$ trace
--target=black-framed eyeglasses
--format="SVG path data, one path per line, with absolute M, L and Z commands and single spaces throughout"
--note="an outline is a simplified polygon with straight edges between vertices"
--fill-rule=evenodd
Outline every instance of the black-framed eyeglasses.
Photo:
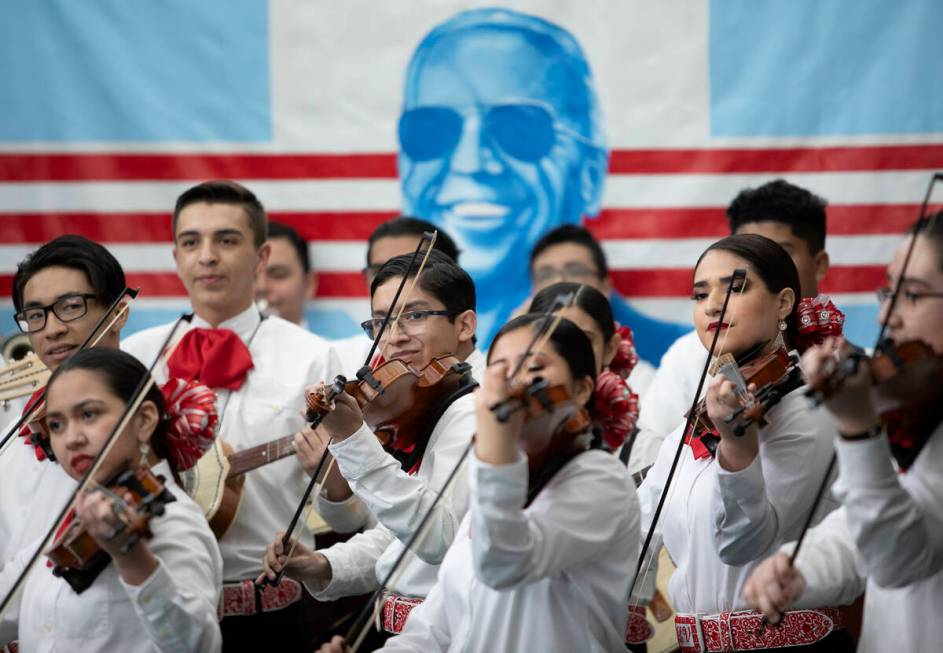
M 97 298 L 97 295 L 89 293 L 74 293 L 59 298 L 51 304 L 44 306 L 32 306 L 25 308 L 13 316 L 20 330 L 25 333 L 34 333 L 42 330 L 46 325 L 49 311 L 53 312 L 61 322 L 69 322 L 79 319 L 87 314 L 88 307 L 87 303 L 89 299 Z
M 493 105 L 483 108 L 481 132 L 483 142 L 494 144 L 516 160 L 534 163 L 549 154 L 560 132 L 588 145 L 593 145 L 586 137 L 569 128 L 560 121 L 551 107 L 539 102 Z M 401 149 L 413 161 L 429 161 L 443 158 L 455 149 L 461 137 L 465 116 L 455 108 L 447 106 L 423 106 L 404 111 L 400 118 L 398 132 Z
M 395 322 L 398 330 L 409 336 L 416 335 L 424 328 L 430 317 L 439 316 L 451 317 L 457 315 L 460 311 L 448 310 L 419 310 L 405 312 L 397 319 L 391 317 L 387 329 L 393 328 Z M 383 324 L 384 318 L 372 318 L 361 323 L 361 327 L 369 338 L 373 339 Z
M 916 305 L 917 301 L 924 298 L 943 298 L 943 292 L 917 292 L 902 290 L 899 297 L 904 300 L 911 306 Z M 876 290 L 877 298 L 880 304 L 891 299 L 894 292 L 892 288 L 884 287 Z
M 601 278 L 598 270 L 577 262 L 565 263 L 561 268 L 546 266 L 542 266 L 535 269 L 533 273 L 532 278 L 534 285 L 540 286 L 549 285 L 558 281 L 562 282 L 580 280 Z

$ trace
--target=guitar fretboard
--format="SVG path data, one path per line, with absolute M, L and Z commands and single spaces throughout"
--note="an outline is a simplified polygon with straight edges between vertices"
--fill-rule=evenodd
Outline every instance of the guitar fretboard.
M 231 478 L 291 455 L 295 453 L 293 445 L 294 433 L 266 443 L 237 452 L 229 456 L 230 468 L 228 477 Z

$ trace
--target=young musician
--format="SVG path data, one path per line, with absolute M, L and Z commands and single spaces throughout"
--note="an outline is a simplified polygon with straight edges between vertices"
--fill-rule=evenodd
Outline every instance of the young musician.
M 257 278 L 256 293 L 258 299 L 264 301 L 269 312 L 297 325 L 307 330 L 309 328 L 305 314 L 306 305 L 316 292 L 318 280 L 317 274 L 312 268 L 307 243 L 294 228 L 271 220 L 268 224 L 268 242 L 270 253 L 266 265 Z
M 757 234 L 774 240 L 790 255 L 799 275 L 800 298 L 815 298 L 829 267 L 829 257 L 825 249 L 826 229 L 826 200 L 802 188 L 780 179 L 755 188 L 744 189 L 733 200 L 726 212 L 731 234 Z M 632 449 L 629 466 L 631 472 L 636 473 L 650 466 L 654 461 L 661 443 L 672 430 L 684 421 L 684 414 L 690 407 L 699 378 L 698 373 L 704 362 L 706 353 L 695 329 L 675 341 L 664 355 L 646 393 L 646 404 L 649 408 L 640 415 L 638 435 Z
M 78 494 L 69 523 L 78 522 L 111 560 L 104 569 L 80 595 L 43 560 L 36 565 L 24 586 L 18 626 L 19 646 L 22 651 L 61 650 L 144 652 L 199 652 L 220 650 L 221 640 L 216 609 L 223 572 L 219 549 L 200 508 L 175 483 L 177 473 L 195 461 L 196 440 L 213 436 L 190 429 L 194 422 L 179 418 L 182 405 L 167 406 L 160 389 L 153 385 L 96 472 L 91 492 Z M 114 349 L 94 348 L 76 353 L 57 368 L 47 384 L 47 424 L 56 461 L 71 479 L 80 480 L 101 450 L 148 371 L 134 357 Z M 142 513 L 130 504 L 131 494 L 110 493 L 101 486 L 120 472 L 145 467 L 161 477 L 173 500 L 165 505 L 163 514 L 151 518 L 148 526 L 154 537 L 131 540 L 128 525 Z M 0 573 L 0 596 L 5 596 L 35 550 L 38 540 L 27 547 Z M 61 505 L 43 507 L 48 512 L 58 515 Z
M 862 364 L 859 373 L 825 403 L 835 419 L 839 477 L 833 487 L 843 505 L 807 534 L 794 569 L 788 564 L 791 546 L 757 566 L 743 590 L 748 604 L 766 614 L 772 623 L 779 623 L 784 611 L 816 603 L 838 603 L 850 601 L 866 584 L 864 617 L 859 652 L 936 650 L 943 638 L 943 533 L 943 428 L 938 412 L 929 414 L 929 438 L 921 448 L 918 440 L 900 456 L 896 470 L 890 447 L 908 443 L 882 425 L 867 376 L 870 365 Z M 888 321 L 887 335 L 896 343 L 919 339 L 930 346 L 938 358 L 943 351 L 943 214 L 937 214 L 919 234 L 907 269 L 903 268 L 909 237 L 900 245 L 887 271 L 887 288 L 879 290 L 882 322 L 888 315 L 891 293 L 903 274 L 901 293 Z M 805 353 L 802 368 L 814 382 L 827 373 L 842 344 L 833 339 Z M 937 407 L 943 399 L 937 384 Z M 828 442 L 828 431 L 819 436 Z M 928 381 L 916 379 L 918 386 Z
M 177 272 L 188 293 L 195 316 L 188 330 L 172 347 L 169 361 L 156 367 L 155 376 L 161 382 L 169 376 L 198 380 L 217 392 L 220 418 L 219 437 L 237 450 L 270 442 L 303 429 L 304 388 L 312 379 L 333 378 L 340 366 L 325 340 L 278 317 L 262 317 L 254 304 L 256 276 L 267 260 L 266 215 L 262 205 L 248 189 L 231 181 L 209 181 L 186 190 L 176 201 L 172 224 Z M 298 650 L 310 646 L 300 584 L 290 581 L 257 593 L 252 583 L 259 573 L 259 562 L 273 533 L 286 528 L 307 486 L 308 476 L 294 455 L 246 473 L 240 508 L 229 531 L 220 539 L 225 581 L 221 624 L 226 650 L 241 650 L 255 646 Z M 124 349 L 144 361 L 153 361 L 171 326 L 165 325 L 135 334 L 123 343 Z
M 79 348 L 108 308 L 125 290 L 125 277 L 119 262 L 104 247 L 81 236 L 65 235 L 46 243 L 21 262 L 14 277 L 12 291 L 17 327 L 29 337 L 32 348 L 42 364 L 53 371 Z M 0 556 L 0 567 L 26 545 L 47 531 L 56 511 L 64 502 L 73 485 L 60 466 L 46 462 L 42 450 L 32 447 L 25 437 L 10 442 L 0 454 Z M 102 335 L 96 347 L 117 348 L 120 332 L 127 320 L 129 308 L 125 302 L 121 302 L 96 335 Z M 19 415 L 1 431 L 5 436 Z M 28 435 L 29 428 L 20 432 Z
M 407 216 L 398 216 L 382 223 L 372 232 L 368 239 L 366 257 L 366 265 L 362 271 L 368 290 L 380 268 L 388 261 L 398 256 L 410 254 L 414 251 L 422 235 L 438 230 L 434 247 L 457 263 L 459 251 L 452 238 L 440 228 L 424 220 Z M 364 360 L 372 345 L 372 340 L 361 334 L 332 341 L 333 346 L 342 362 L 344 371 L 351 376 L 364 364 Z
M 681 437 L 685 442 L 656 530 L 678 568 L 667 586 L 676 613 L 676 627 L 683 652 L 706 643 L 706 650 L 738 650 L 812 644 L 815 650 L 839 651 L 851 646 L 836 611 L 820 604 L 807 618 L 816 628 L 759 632 L 761 617 L 748 611 L 739 591 L 759 560 L 798 535 L 828 464 L 832 444 L 817 434 L 831 426 L 825 411 L 811 409 L 801 390 L 790 391 L 765 414 L 766 425 L 750 424 L 741 437 L 733 432 L 740 420 L 728 424 L 725 418 L 742 405 L 736 384 L 719 372 L 707 383 L 705 412 L 714 428 L 702 427 L 700 417 L 687 434 L 680 425 L 663 443 L 655 464 L 639 489 L 644 533 L 650 528 L 657 503 L 666 488 L 670 468 Z M 706 350 L 719 330 L 716 353 L 742 357 L 754 351 L 753 361 L 780 348 L 793 349 L 803 343 L 797 324 L 798 273 L 785 249 L 763 236 L 742 234 L 723 239 L 710 246 L 695 265 L 693 289 L 695 329 Z M 735 269 L 746 269 L 746 280 L 735 283 L 723 321 L 719 316 Z M 654 547 L 643 562 L 643 574 L 649 566 Z M 721 635 L 729 630 L 732 640 Z
M 639 539 L 638 505 L 632 483 L 621 463 L 611 454 L 587 447 L 591 436 L 586 432 L 569 434 L 555 441 L 570 445 L 557 455 L 545 448 L 552 433 L 524 431 L 524 415 L 518 410 L 507 423 L 498 422 L 491 407 L 509 398 L 514 383 L 528 383 L 540 376 L 552 386 L 562 386 L 575 405 L 584 406 L 591 402 L 596 363 L 589 340 L 576 325 L 563 318 L 552 331 L 547 345 L 537 351 L 530 350 L 536 329 L 546 325 L 546 316 L 529 314 L 513 319 L 498 332 L 489 352 L 489 366 L 476 400 L 477 432 L 470 464 L 470 507 L 439 571 L 439 581 L 424 604 L 415 610 L 401 635 L 388 641 L 383 651 L 441 652 L 462 650 L 471 653 L 498 651 L 596 652 L 624 650 L 625 601 L 631 572 L 625 562 L 637 556 Z M 341 641 L 338 637 L 321 651 L 342 651 Z M 523 357 L 527 360 L 517 378 L 507 378 Z
M 316 508 L 325 517 L 353 491 L 380 523 L 348 541 L 314 553 L 298 543 L 287 565 L 287 576 L 302 580 L 315 597 L 323 600 L 374 591 L 385 576 L 459 460 L 475 432 L 474 403 L 470 391 L 448 405 L 431 406 L 427 410 L 442 413 L 429 434 L 407 433 L 384 448 L 370 429 L 356 400 L 345 393 L 335 399 L 336 408 L 325 417 L 321 428 L 334 440 L 329 448 L 344 483 L 329 482 Z M 470 277 L 447 256 L 433 249 L 411 293 L 404 289 L 397 306 L 391 303 L 404 277 L 408 285 L 416 276 L 420 261 L 410 266 L 412 255 L 394 257 L 379 270 L 371 286 L 372 318 L 362 324 L 367 334 L 375 338 L 388 311 L 392 317 L 378 347 L 385 361 L 402 360 L 420 371 L 436 357 L 452 354 L 473 369 L 483 366 L 484 357 L 475 347 L 475 287 Z M 463 468 L 434 510 L 428 537 L 421 541 L 400 580 L 390 589 L 382 611 L 382 627 L 391 633 L 400 631 L 410 609 L 422 601 L 434 584 L 438 566 L 454 537 L 467 505 L 467 476 Z M 263 565 L 271 578 L 287 563 L 280 536 L 269 548 Z M 320 457 L 322 450 L 310 452 L 312 461 Z M 404 412 L 414 407 L 402 405 Z

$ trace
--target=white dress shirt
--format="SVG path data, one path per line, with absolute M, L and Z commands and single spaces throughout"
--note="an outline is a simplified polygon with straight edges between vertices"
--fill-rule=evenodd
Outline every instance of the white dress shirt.
M 558 471 L 528 507 L 524 508 L 529 473 L 525 456 L 510 465 L 487 465 L 471 455 L 471 504 L 457 538 L 449 550 L 439 573 L 439 581 L 424 603 L 412 611 L 402 634 L 387 641 L 384 651 L 491 653 L 495 651 L 588 652 L 624 651 L 625 603 L 632 567 L 639 550 L 639 512 L 633 484 L 621 463 L 613 455 L 597 450 L 578 455 Z
M 269 317 L 260 323 L 260 312 L 254 306 L 218 326 L 234 331 L 248 346 L 254 366 L 249 372 L 243 385 L 235 392 L 216 388 L 221 423 L 218 436 L 238 450 L 262 444 L 299 431 L 304 425 L 302 414 L 305 404 L 303 394 L 306 385 L 332 379 L 340 370 L 340 364 L 326 340 L 278 317 Z M 220 541 L 226 580 L 233 581 L 258 577 L 267 545 L 273 541 L 277 533 L 286 529 L 308 484 L 309 478 L 295 455 L 248 472 L 245 477 L 240 508 L 231 528 Z M 123 342 L 121 347 L 149 366 L 172 325 L 164 325 L 137 333 Z M 167 381 L 167 367 L 161 363 L 154 371 L 158 384 Z M 195 316 L 190 327 L 211 328 L 204 320 Z
M 640 396 L 640 413 L 637 425 L 639 430 L 633 444 L 628 467 L 632 474 L 648 467 L 654 463 L 662 443 L 685 419 L 685 414 L 690 410 L 701 374 L 707 357 L 707 352 L 697 335 L 697 331 L 692 331 L 677 339 L 664 354 L 658 368 L 644 392 L 632 387 Z M 632 375 L 628 381 L 632 384 Z
M 112 562 L 81 595 L 75 593 L 65 580 L 54 576 L 43 560 L 38 562 L 24 587 L 19 622 L 19 649 L 30 652 L 69 651 L 140 653 L 155 651 L 170 653 L 219 651 L 222 643 L 216 612 L 222 578 L 222 562 L 216 541 L 201 510 L 173 481 L 169 465 L 163 461 L 152 469 L 166 478 L 165 485 L 178 500 L 167 504 L 164 516 L 152 518 L 151 527 L 154 537 L 147 541 L 148 548 L 160 562 L 158 568 L 139 586 L 128 585 L 119 576 Z M 0 573 L 0 595 L 5 595 L 38 545 L 38 541 L 26 548 Z
M 797 538 L 826 470 L 832 451 L 831 438 L 823 435 L 834 432 L 834 422 L 824 409 L 813 409 L 801 388 L 789 394 L 767 414 L 768 425 L 759 431 L 759 453 L 750 466 L 738 472 L 724 471 L 714 457 L 695 459 L 690 446 L 685 445 L 657 529 L 677 569 L 669 583 L 670 600 L 678 613 L 715 613 L 743 609 L 746 605 L 741 596 L 741 588 L 755 565 L 784 543 Z M 643 535 L 648 530 L 684 426 L 680 425 L 663 443 L 656 462 L 639 489 L 642 517 Z M 823 503 L 818 514 L 823 515 L 837 506 L 830 494 Z
M 844 506 L 809 532 L 797 561 L 797 566 L 806 579 L 807 587 L 799 603 L 801 607 L 813 601 L 835 604 L 850 602 L 866 586 L 863 622 L 858 651 L 864 653 L 891 651 L 939 651 L 943 640 L 943 525 L 943 424 L 940 424 L 907 473 L 896 473 L 886 436 L 854 442 L 837 441 L 840 476 L 833 487 Z
M 418 471 L 413 476 L 404 472 L 397 460 L 385 452 L 374 434 L 365 424 L 346 440 L 330 445 L 330 450 L 355 495 L 367 506 L 379 523 L 347 541 L 321 551 L 331 564 L 332 578 L 328 585 L 309 583 L 308 588 L 317 599 L 326 600 L 373 591 L 387 575 L 430 506 L 471 441 L 475 428 L 474 397 L 469 394 L 459 398 L 448 407 L 432 431 Z M 388 590 L 405 596 L 425 597 L 435 582 L 438 566 L 455 536 L 459 524 L 468 507 L 467 464 L 464 463 L 432 514 L 427 534 L 414 548 L 416 555 L 410 558 L 400 579 Z M 329 503 L 322 494 L 316 507 L 321 515 L 330 514 Z

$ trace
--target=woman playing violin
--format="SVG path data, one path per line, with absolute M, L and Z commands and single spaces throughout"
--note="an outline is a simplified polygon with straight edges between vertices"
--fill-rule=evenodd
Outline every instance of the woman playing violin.
M 566 434 L 564 463 L 548 480 L 536 460 L 548 459 L 547 443 L 554 434 L 531 430 L 523 411 L 514 412 L 506 422 L 499 421 L 493 408 L 518 396 L 522 388 L 539 378 L 564 390 L 572 406 L 584 407 L 591 401 L 596 365 L 590 342 L 581 330 L 564 318 L 551 332 L 548 344 L 537 352 L 530 349 L 536 329 L 546 325 L 545 315 L 526 314 L 511 321 L 498 332 L 491 347 L 483 385 L 476 398 L 477 432 L 469 473 L 471 494 L 469 510 L 441 567 L 438 582 L 422 606 L 414 610 L 403 633 L 387 642 L 384 651 L 446 652 L 539 651 L 543 652 L 614 651 L 624 647 L 621 634 L 625 623 L 625 598 L 630 578 L 625 561 L 638 554 L 638 511 L 631 481 L 617 458 L 599 449 L 589 449 L 588 420 L 580 432 Z M 341 651 L 339 638 L 321 650 Z M 521 372 L 511 380 L 507 376 L 524 359 Z M 542 477 L 546 482 L 535 496 L 535 482 Z
M 335 408 L 325 416 L 319 429 L 334 439 L 329 450 L 336 460 L 337 479 L 329 477 L 316 508 L 330 523 L 337 523 L 353 492 L 379 521 L 347 541 L 316 552 L 296 543 L 289 559 L 280 534 L 269 547 L 263 562 L 264 576 L 271 578 L 287 564 L 286 575 L 303 581 L 316 599 L 327 600 L 374 591 L 392 566 L 472 438 L 474 430 L 474 403 L 470 392 L 454 400 L 425 408 L 432 417 L 428 432 L 420 433 L 402 429 L 393 440 L 383 445 L 364 419 L 371 406 L 362 409 L 355 398 L 343 392 L 334 400 Z M 396 307 L 391 304 L 402 279 L 415 280 L 420 263 L 410 264 L 412 256 L 396 256 L 379 269 L 371 287 L 372 318 L 363 324 L 369 336 L 375 337 L 388 310 L 392 318 L 378 345 L 384 360 L 404 362 L 419 371 L 435 358 L 450 354 L 474 368 L 484 359 L 475 346 L 475 289 L 471 278 L 446 255 L 433 249 L 411 293 L 404 290 Z M 462 470 L 434 510 L 428 537 L 423 539 L 411 561 L 385 601 L 380 617 L 384 631 L 400 631 L 411 608 L 421 602 L 434 583 L 439 565 L 467 508 L 467 479 Z M 313 470 L 323 450 L 300 443 L 299 456 Z M 407 393 L 394 409 L 405 413 L 414 408 Z M 380 400 L 396 396 L 397 386 L 390 387 Z
M 731 632 L 733 650 L 777 648 L 786 645 L 818 645 L 821 650 L 842 651 L 847 632 L 835 629 L 834 612 L 830 609 L 805 615 L 816 624 L 813 637 L 806 637 L 802 628 L 759 633 L 760 617 L 746 609 L 739 591 L 757 560 L 798 534 L 829 460 L 830 444 L 816 435 L 829 424 L 823 410 L 812 410 L 802 392 L 789 392 L 757 422 L 741 424 L 743 436 L 735 435 L 738 420 L 728 423 L 726 418 L 744 405 L 759 390 L 754 383 L 717 373 L 708 383 L 705 400 L 687 434 L 681 426 L 664 441 L 655 464 L 639 489 L 644 528 L 648 530 L 681 437 L 686 441 L 656 530 L 678 568 L 667 587 L 677 614 L 675 624 L 682 650 L 719 650 L 730 643 L 717 639 L 722 632 Z M 753 361 L 775 351 L 795 348 L 800 341 L 797 321 L 798 273 L 787 252 L 772 240 L 756 235 L 734 235 L 712 244 L 697 261 L 693 279 L 694 324 L 706 350 L 719 330 L 715 355 L 729 354 L 745 366 L 750 353 Z M 721 308 L 734 280 L 726 313 L 721 319 Z M 736 280 L 735 269 L 746 269 L 745 280 Z M 643 560 L 642 573 L 650 569 L 650 560 Z
M 154 386 L 102 462 L 89 492 L 78 495 L 69 519 L 56 537 L 60 542 L 79 525 L 110 559 L 102 572 L 79 594 L 62 578 L 56 576 L 54 566 L 40 563 L 26 581 L 19 613 L 18 632 L 20 647 L 24 651 L 70 649 L 88 651 L 219 651 L 221 644 L 216 608 L 222 577 L 222 564 L 218 546 L 201 511 L 174 481 L 178 469 L 193 463 L 202 451 L 197 442 L 208 434 L 185 428 L 176 418 L 171 424 L 162 392 Z M 47 385 L 47 422 L 56 459 L 70 477 L 79 480 L 90 467 L 121 416 L 139 382 L 147 375 L 146 369 L 130 355 L 117 350 L 96 348 L 78 352 L 59 366 Z M 111 491 L 101 485 L 123 470 L 135 471 L 144 466 L 163 477 L 164 488 L 172 495 L 161 516 L 152 517 L 148 526 L 153 539 L 133 538 L 130 526 L 142 515 L 127 490 Z M 36 542 L 5 567 L 0 578 L 0 595 L 4 595 L 35 549 Z M 4 635 L 10 634 L 11 624 L 4 624 Z
M 785 551 L 765 560 L 754 572 L 743 590 L 746 600 L 776 624 L 788 606 L 816 601 L 838 602 L 849 600 L 866 585 L 864 618 L 858 651 L 937 651 L 943 638 L 943 513 L 943 423 L 931 424 L 926 434 L 912 434 L 914 451 L 901 451 L 896 469 L 889 442 L 898 436 L 883 425 L 879 415 L 880 388 L 870 378 L 868 361 L 862 361 L 858 370 L 825 403 L 837 426 L 819 435 L 825 441 L 835 440 L 840 472 L 834 487 L 843 505 L 809 533 L 793 568 Z M 939 373 L 943 335 L 943 214 L 936 214 L 916 238 L 911 259 L 904 271 L 904 259 L 911 235 L 900 244 L 887 271 L 887 285 L 891 290 L 901 281 L 901 292 L 890 316 L 890 291 L 881 289 L 881 321 L 887 319 L 887 335 L 897 344 L 915 340 L 925 342 L 936 356 L 934 375 L 910 380 L 936 393 L 935 405 L 943 404 Z M 844 343 L 834 338 L 806 352 L 801 364 L 813 385 L 830 374 Z

